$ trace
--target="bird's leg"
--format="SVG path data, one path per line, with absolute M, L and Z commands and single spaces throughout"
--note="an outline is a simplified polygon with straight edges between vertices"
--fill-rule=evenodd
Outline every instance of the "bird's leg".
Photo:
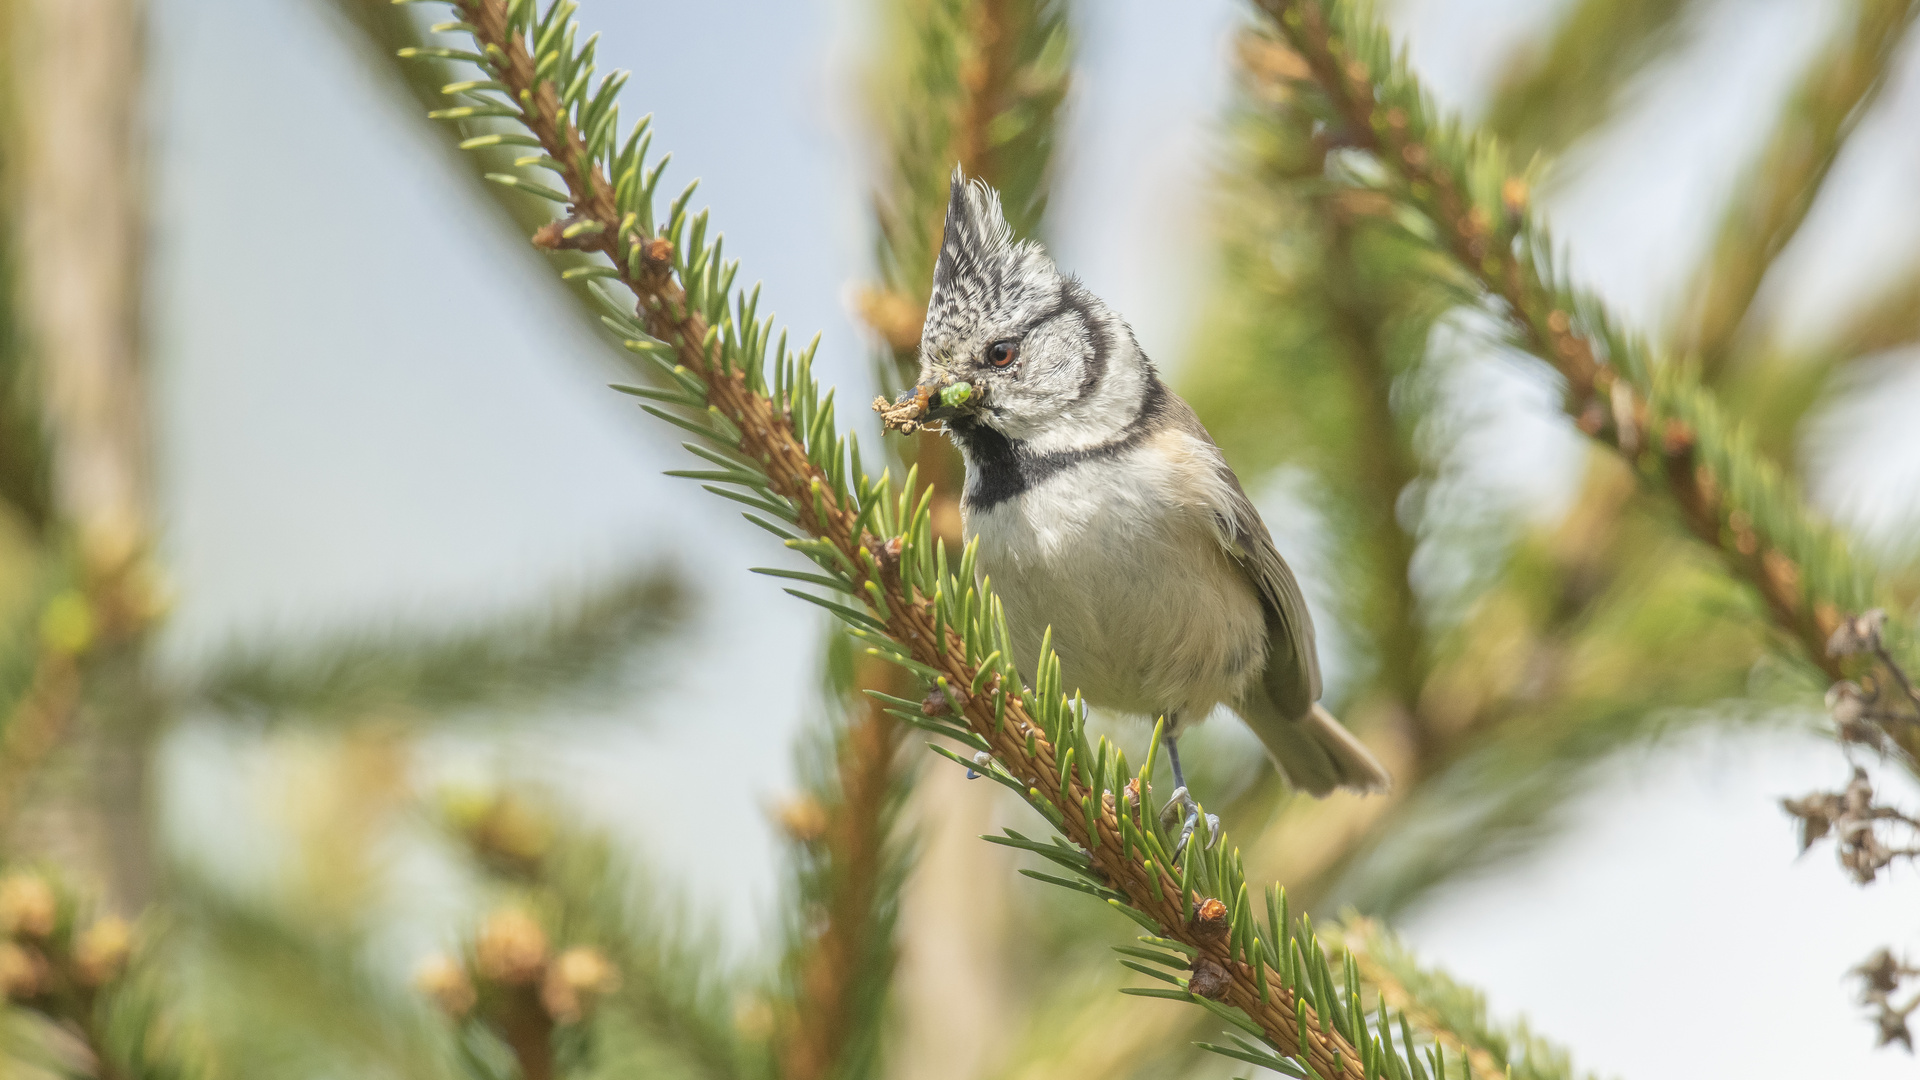
M 1184 803 L 1187 809 L 1178 842 L 1173 850 L 1177 856 L 1184 848 L 1198 824 L 1201 811 L 1200 805 L 1192 796 L 1185 781 L 1177 747 L 1177 728 L 1173 723 L 1169 723 L 1163 738 L 1175 784 L 1176 785 L 1168 804 L 1169 809 Z M 1207 847 L 1211 847 L 1218 834 L 1218 818 L 1214 815 L 1207 815 L 1208 831 Z

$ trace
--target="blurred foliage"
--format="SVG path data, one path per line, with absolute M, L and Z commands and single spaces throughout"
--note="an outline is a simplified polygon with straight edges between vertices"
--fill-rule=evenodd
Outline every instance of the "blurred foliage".
M 545 602 L 535 611 L 490 618 L 484 623 L 441 631 L 361 629 L 333 640 L 268 643 L 253 640 L 207 662 L 198 680 L 181 695 L 187 707 L 209 709 L 231 717 L 271 722 L 350 723 L 390 717 L 429 716 L 480 707 L 496 711 L 534 707 L 550 696 L 596 690 L 601 698 L 617 693 L 637 651 L 676 630 L 688 605 L 679 575 L 651 565 L 571 598 L 561 596 Z
M 1524 163 L 1537 154 L 1555 156 L 1602 126 L 1621 108 L 1637 75 L 1687 42 L 1690 21 L 1700 5 L 1693 0 L 1575 0 L 1545 40 L 1522 42 L 1498 78 L 1484 126 L 1509 144 L 1517 162 Z
M 1008 1024 L 975 1073 L 901 1048 L 899 1032 L 920 1029 L 896 991 L 903 946 L 904 892 L 915 852 L 901 818 L 912 788 L 903 727 L 865 689 L 911 704 L 923 689 L 834 635 L 817 712 L 797 751 L 799 792 L 772 810 L 785 837 L 771 948 L 750 954 L 553 793 L 424 791 L 410 751 L 426 720 L 537 712 L 582 693 L 636 695 L 698 597 L 658 564 L 494 619 L 432 629 L 369 626 L 322 639 L 248 640 L 169 681 L 150 678 L 149 635 L 166 608 L 145 562 L 104 574 L 76 554 L 52 484 L 64 447 L 46 426 L 42 365 L 18 304 L 21 151 L 0 151 L 0 599 L 0 780 L 32 826 L 9 829 L 0 886 L 0 1047 L 10 1074 L 118 1077 L 658 1077 L 717 1080 L 972 1076 L 1228 1076 L 1267 1051 L 1221 1035 L 1223 1012 L 1149 1004 L 1112 994 L 1113 908 L 1023 879 L 1009 886 L 1021 918 L 965 946 L 996 978 Z M 1329 968 L 1308 923 L 1271 916 L 1255 946 L 1300 942 L 1315 1002 L 1331 1002 L 1347 1037 L 1394 1034 L 1345 1008 L 1402 1012 L 1427 1052 L 1465 1056 L 1476 1072 L 1542 1080 L 1575 1075 L 1567 1055 L 1521 1026 L 1492 1022 L 1480 995 L 1419 964 L 1379 925 L 1446 884 L 1553 843 L 1567 803 L 1610 756 L 1655 753 L 1687 729 L 1806 721 L 1809 673 L 1782 655 L 1765 607 L 1619 459 L 1594 453 L 1551 506 L 1516 505 L 1487 476 L 1515 393 L 1479 290 L 1316 100 L 1305 58 L 1253 28 L 1234 40 L 1235 74 L 1211 196 L 1213 275 L 1178 382 L 1253 492 L 1283 492 L 1310 512 L 1325 564 L 1319 590 L 1345 659 L 1336 705 L 1397 774 L 1391 797 L 1306 801 L 1218 756 L 1195 771 L 1233 796 L 1224 814 L 1246 845 L 1202 877 L 1282 882 L 1296 913 L 1355 912 L 1329 938 L 1353 966 Z M 1920 263 L 1891 276 L 1802 341 L 1784 337 L 1767 283 L 1803 233 L 1852 134 L 1873 107 L 1920 4 L 1863 0 L 1846 4 L 1733 193 L 1664 349 L 1697 360 L 1709 399 L 1789 471 L 1806 461 L 1814 423 L 1835 401 L 1875 393 L 1920 340 Z M 1017 232 L 1041 231 L 1071 81 L 1075 25 L 1060 0 L 875 0 L 874 56 L 864 84 L 879 151 L 874 189 L 875 281 L 855 301 L 881 343 L 883 387 L 911 362 L 953 164 L 1000 187 Z M 191 851 L 167 851 L 146 913 L 107 911 L 102 861 L 66 857 L 86 845 L 88 794 L 46 763 L 121 708 L 158 733 L 190 714 L 285 757 L 323 746 L 322 786 L 257 875 L 206 871 Z M 1630 109 L 1649 69 L 1700 45 L 1702 5 L 1676 0 L 1577 0 L 1497 67 L 1483 127 L 1503 140 L 1510 214 L 1590 162 L 1570 152 Z M 435 109 L 468 69 L 453 26 L 377 0 L 327 0 L 395 95 Z M 515 237 L 553 230 L 551 208 L 518 184 L 487 188 L 488 214 Z M 566 2 L 541 10 L 517 0 L 507 7 L 584 69 Z M 553 162 L 504 139 L 460 158 L 472 179 Z M 500 86 L 460 86 L 470 137 L 497 137 Z M 590 262 L 554 231 L 581 312 L 602 312 Z M 912 454 L 949 505 L 958 473 L 926 442 Z M 1182 973 L 1176 942 L 1151 941 L 1131 954 Z M 5 127 L 18 128 L 18 86 L 0 79 Z M 21 5 L 0 3 L 0 44 L 12 45 Z M 410 896 L 424 878 L 445 903 L 424 916 Z M 674 806 L 659 827 L 688 828 L 690 811 Z M 936 505 L 933 524 L 952 536 L 958 519 Z M 568 107 L 589 116 L 585 82 Z M 1113 17 L 1081 4 L 1073 21 Z

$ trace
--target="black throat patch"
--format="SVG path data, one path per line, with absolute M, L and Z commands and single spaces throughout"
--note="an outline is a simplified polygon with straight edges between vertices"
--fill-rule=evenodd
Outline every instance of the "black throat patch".
M 1139 413 L 1115 438 L 1094 446 L 1061 451 L 1033 452 L 1024 441 L 1011 439 L 985 424 L 952 428 L 951 435 L 964 451 L 968 468 L 962 505 L 970 511 L 986 510 L 1013 498 L 1051 478 L 1087 462 L 1115 457 L 1136 447 L 1157 430 L 1166 409 L 1169 392 L 1155 374 L 1149 371 Z

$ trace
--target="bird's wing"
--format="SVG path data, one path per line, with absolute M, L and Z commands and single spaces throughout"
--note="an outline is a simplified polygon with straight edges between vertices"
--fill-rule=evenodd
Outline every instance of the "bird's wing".
M 1268 624 L 1270 652 L 1264 683 L 1272 702 L 1289 718 L 1305 717 L 1322 692 L 1313 623 L 1297 579 L 1276 548 L 1269 531 L 1239 481 L 1191 409 L 1181 402 L 1177 424 L 1206 445 L 1212 482 L 1195 485 L 1213 515 L 1216 539 L 1246 574 L 1260 596 Z

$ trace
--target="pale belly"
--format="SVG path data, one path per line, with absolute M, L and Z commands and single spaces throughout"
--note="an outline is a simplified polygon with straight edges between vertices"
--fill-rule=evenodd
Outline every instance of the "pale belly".
M 1051 490 L 1023 495 L 967 517 L 967 534 L 980 537 L 979 565 L 1004 605 L 1019 667 L 1030 682 L 1044 633 L 1051 626 L 1053 647 L 1061 659 L 1064 688 L 1070 695 L 1077 687 L 1092 705 L 1145 717 L 1178 713 L 1184 722 L 1199 722 L 1217 703 L 1236 703 L 1266 665 L 1266 632 L 1263 608 L 1249 580 L 1217 543 L 1204 521 L 1177 511 L 1154 514 L 1137 501 L 1113 497 L 1113 487 L 1094 483 L 1067 490 Z M 1106 499 L 1091 498 L 1084 491 L 1105 489 Z

